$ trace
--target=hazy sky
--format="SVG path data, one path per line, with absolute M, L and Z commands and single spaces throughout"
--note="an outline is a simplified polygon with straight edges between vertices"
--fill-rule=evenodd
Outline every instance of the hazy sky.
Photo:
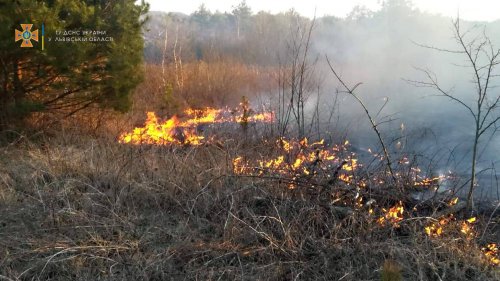
M 302 14 L 306 16 L 312 17 L 316 9 L 317 16 L 332 15 L 343 17 L 347 15 L 355 5 L 363 5 L 373 10 L 377 10 L 380 6 L 380 0 L 247 0 L 247 4 L 251 7 L 254 12 L 262 10 L 269 11 L 274 13 L 288 10 L 293 7 Z M 467 20 L 485 20 L 489 21 L 500 19 L 500 0 L 414 0 L 413 2 L 419 9 L 452 17 L 456 17 L 458 9 L 460 12 L 460 17 Z M 194 12 L 203 2 L 212 11 L 218 10 L 222 12 L 231 10 L 231 7 L 236 5 L 242 0 L 145 0 L 151 4 L 151 10 L 155 11 L 182 12 L 188 14 Z

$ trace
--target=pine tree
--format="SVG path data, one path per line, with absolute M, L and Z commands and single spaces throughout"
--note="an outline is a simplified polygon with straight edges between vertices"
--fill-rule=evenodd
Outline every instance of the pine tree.
M 135 0 L 47 0 L 41 1 L 17 0 L 0 3 L 0 117 L 23 117 L 34 111 L 64 111 L 70 113 L 97 104 L 118 110 L 125 111 L 129 106 L 128 96 L 142 79 L 142 69 L 143 45 L 142 30 L 148 6 L 143 2 L 137 5 Z M 33 24 L 32 30 L 39 29 L 39 42 L 33 42 L 33 48 L 20 48 L 20 42 L 14 42 L 14 31 L 21 28 L 20 24 Z M 87 38 L 96 37 L 107 38 L 107 41 L 93 42 L 61 42 L 58 38 L 66 37 L 63 32 L 81 32 L 77 34 L 73 33 L 74 37 Z M 42 23 L 45 28 L 45 37 L 44 50 L 41 49 L 41 33 Z M 83 31 L 100 31 L 106 34 L 89 34 L 83 35 Z

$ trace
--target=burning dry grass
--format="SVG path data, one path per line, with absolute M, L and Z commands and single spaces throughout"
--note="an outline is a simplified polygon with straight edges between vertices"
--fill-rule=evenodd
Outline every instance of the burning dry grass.
M 212 108 L 194 109 L 189 108 L 184 111 L 184 120 L 180 120 L 176 115 L 165 121 L 161 122 L 154 112 L 148 112 L 146 121 L 143 127 L 136 127 L 132 132 L 124 133 L 119 137 L 119 142 L 124 143 L 138 145 L 144 144 L 159 145 L 199 145 L 210 142 L 210 140 L 206 140 L 204 136 L 199 134 L 197 128 L 202 125 L 211 125 L 223 123 L 247 124 L 251 122 L 260 122 L 269 123 L 274 121 L 274 114 L 271 112 L 257 113 L 245 111 L 240 113 L 238 110 L 230 110 L 229 108 L 219 109 Z
M 274 158 L 269 144 L 238 144 L 223 146 L 206 145 L 193 147 L 159 146 L 130 146 L 98 140 L 65 141 L 60 137 L 36 143 L 25 141 L 0 148 L 0 278 L 27 280 L 181 280 L 313 280 L 378 280 L 387 273 L 385 263 L 399 270 L 405 280 L 498 280 L 500 272 L 492 264 L 498 257 L 498 247 L 493 244 L 481 246 L 476 236 L 463 235 L 460 220 L 443 225 L 442 235 L 427 235 L 425 228 L 437 220 L 416 211 L 404 200 L 381 202 L 373 189 L 371 197 L 357 185 L 342 180 L 331 182 L 327 193 L 310 195 L 314 187 L 303 181 L 292 190 L 285 180 L 255 175 L 234 173 L 233 160 L 242 155 L 262 151 L 262 155 Z M 340 160 L 333 169 L 340 167 L 339 174 L 355 172 L 359 168 L 349 167 Z M 478 232 L 482 220 L 479 216 L 471 228 Z M 304 163 L 309 163 L 308 153 L 303 149 Z M 320 168 L 308 172 L 320 174 Z M 378 223 L 383 216 L 387 223 Z M 368 203 L 374 198 L 378 203 Z

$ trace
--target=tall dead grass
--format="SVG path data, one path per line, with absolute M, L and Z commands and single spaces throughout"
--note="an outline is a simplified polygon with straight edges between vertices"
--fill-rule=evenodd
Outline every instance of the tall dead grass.
M 169 64 L 165 66 L 165 77 L 166 85 L 163 84 L 162 69 L 161 65 L 146 64 L 146 74 L 144 83 L 138 88 L 133 98 L 134 110 L 138 112 L 151 111 L 172 114 L 177 110 L 187 107 L 206 107 L 237 106 L 243 95 L 253 100 L 263 93 L 269 93 L 274 89 L 275 83 L 272 77 L 274 69 L 248 65 L 230 60 L 212 62 L 199 61 L 186 63 L 182 67 Z
M 453 234 L 432 240 L 423 233 L 423 223 L 419 218 L 406 219 L 399 228 L 377 226 L 366 212 L 341 213 L 336 206 L 295 195 L 278 181 L 249 177 L 240 177 L 232 174 L 231 159 L 244 145 L 189 147 L 141 147 L 121 145 L 112 141 L 81 136 L 61 135 L 31 142 L 25 138 L 0 149 L 0 279 L 13 280 L 303 280 L 381 280 L 386 260 L 401 271 L 404 280 L 499 280 L 499 270 L 488 266 L 477 244 Z

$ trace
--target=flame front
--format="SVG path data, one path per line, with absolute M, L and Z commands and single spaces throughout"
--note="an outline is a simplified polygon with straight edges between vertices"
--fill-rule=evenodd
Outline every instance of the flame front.
M 208 107 L 203 109 L 188 109 L 184 110 L 185 120 L 181 121 L 175 114 L 172 118 L 160 123 L 158 118 L 154 112 L 147 112 L 147 117 L 144 126 L 136 128 L 131 132 L 122 134 L 119 138 L 119 142 L 137 145 L 142 144 L 167 145 L 200 145 L 206 141 L 204 136 L 197 134 L 197 126 L 205 124 L 232 123 L 241 123 L 242 117 L 236 111 L 227 109 L 217 109 Z M 247 122 L 264 122 L 268 123 L 273 121 L 274 116 L 272 112 L 266 112 L 248 116 Z
M 120 143 L 141 144 L 156 144 L 160 145 L 175 144 L 182 144 L 199 145 L 204 138 L 203 136 L 199 136 L 192 128 L 180 126 L 181 124 L 176 116 L 173 117 L 162 123 L 158 123 L 158 118 L 154 112 L 148 112 L 146 121 L 144 127 L 136 128 L 130 133 L 122 134 L 119 138 Z
M 347 149 L 348 142 L 341 146 L 335 145 L 331 147 L 326 146 L 323 140 L 310 144 L 307 138 L 300 140 L 287 140 L 283 138 L 279 138 L 276 142 L 276 150 L 278 153 L 276 156 L 266 157 L 252 161 L 244 161 L 242 156 L 236 157 L 233 161 L 233 171 L 237 174 L 241 174 L 259 176 L 265 175 L 274 177 L 287 178 L 292 182 L 289 187 L 294 188 L 297 181 L 301 178 L 305 178 L 309 181 L 319 178 L 331 181 L 337 179 L 349 184 L 364 185 L 361 182 L 355 183 L 353 174 L 360 166 L 354 154 L 348 152 Z

